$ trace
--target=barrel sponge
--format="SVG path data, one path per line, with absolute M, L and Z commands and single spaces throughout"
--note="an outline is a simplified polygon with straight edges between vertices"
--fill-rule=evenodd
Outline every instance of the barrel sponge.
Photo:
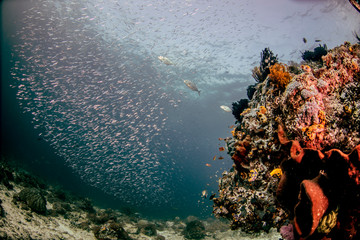
M 39 190 L 32 188 L 25 188 L 20 192 L 18 196 L 21 201 L 26 203 L 34 212 L 41 214 L 45 214 L 46 212 L 46 200 Z

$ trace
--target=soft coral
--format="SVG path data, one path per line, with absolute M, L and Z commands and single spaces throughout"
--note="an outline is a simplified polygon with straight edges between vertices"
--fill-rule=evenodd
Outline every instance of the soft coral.
M 290 81 L 291 77 L 290 73 L 287 71 L 286 66 L 286 65 L 278 63 L 276 63 L 270 67 L 270 71 L 269 78 L 276 84 L 281 88 L 284 89 Z

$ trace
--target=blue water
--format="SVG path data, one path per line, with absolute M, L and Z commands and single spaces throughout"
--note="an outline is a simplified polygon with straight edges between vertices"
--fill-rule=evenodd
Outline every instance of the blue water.
M 231 114 L 222 110 L 219 105 L 227 105 L 246 97 L 246 87 L 254 82 L 251 76 L 251 69 L 259 64 L 261 50 L 269 46 L 279 57 L 280 61 L 300 61 L 301 51 L 311 49 L 318 45 L 315 39 L 320 39 L 330 48 L 353 38 L 353 31 L 360 31 L 360 17 L 349 3 L 341 1 L 279 1 L 270 5 L 267 1 L 191 1 L 83 1 L 9 1 L 2 2 L 3 30 L 2 57 L 3 61 L 2 82 L 2 151 L 18 159 L 42 176 L 66 186 L 70 189 L 92 198 L 100 205 L 122 208 L 128 206 L 150 216 L 168 218 L 176 216 L 184 217 L 191 215 L 206 217 L 211 215 L 211 201 L 201 198 L 201 191 L 216 192 L 218 176 L 233 165 L 231 159 L 217 149 L 225 144 L 217 138 L 230 136 L 231 126 L 235 120 Z M 200 96 L 183 84 L 185 79 L 192 81 L 201 91 Z M 175 64 L 167 65 L 160 61 L 157 56 L 165 56 Z M 213 160 L 214 155 L 223 156 L 223 160 Z M 306 45 L 302 40 L 305 36 L 308 40 Z

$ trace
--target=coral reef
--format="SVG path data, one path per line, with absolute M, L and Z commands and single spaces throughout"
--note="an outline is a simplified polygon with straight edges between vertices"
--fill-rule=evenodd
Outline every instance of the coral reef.
M 251 233 L 257 232 L 261 230 L 268 231 L 273 227 L 280 227 L 287 215 L 283 210 L 275 206 L 275 199 L 270 189 L 273 188 L 272 191 L 275 191 L 274 187 L 275 179 L 271 180 L 268 186 L 262 185 L 262 180 L 254 179 L 243 171 L 240 177 L 238 171 L 234 170 L 229 172 L 224 171 L 223 176 L 220 180 L 219 190 L 219 197 L 213 199 L 214 203 L 214 216 L 227 218 L 232 220 L 231 229 L 241 228 L 241 230 Z
M 129 236 L 129 235 L 124 229 L 121 224 L 114 222 L 110 222 L 105 224 L 101 227 L 97 227 L 93 228 L 93 230 L 94 234 L 97 239 L 115 239 L 130 240 L 134 239 Z
M 38 190 L 33 188 L 24 188 L 19 194 L 14 197 L 14 200 L 17 199 L 27 204 L 27 206 L 31 208 L 34 212 L 42 214 L 45 214 L 47 209 L 46 208 L 46 200 L 42 193 Z
M 248 108 L 248 102 L 250 102 L 246 99 L 241 99 L 240 101 L 234 102 L 232 104 L 232 113 L 236 119 L 240 122 L 242 118 L 241 113 L 242 113 L 244 109 Z
M 145 220 L 140 220 L 137 224 L 138 226 L 138 230 L 139 234 L 140 232 L 148 236 L 156 236 L 157 234 L 157 230 L 155 224 L 149 222 Z
M 0 168 L 0 184 L 2 184 L 8 188 L 6 189 L 13 189 L 13 187 L 10 182 L 14 180 L 14 178 L 11 171 L 10 171 L 8 166 L 6 165 L 1 165 Z
M 360 210 L 359 168 L 360 120 L 360 45 L 346 42 L 344 44 L 327 51 L 326 46 L 321 46 L 314 51 L 319 54 L 321 59 L 309 59 L 307 63 L 300 66 L 292 63 L 289 69 L 278 63 L 269 66 L 269 74 L 255 86 L 255 91 L 246 109 L 241 112 L 241 119 L 232 132 L 232 137 L 225 138 L 227 151 L 234 161 L 233 170 L 224 172 L 219 182 L 219 196 L 214 198 L 214 216 L 230 219 L 232 229 L 239 228 L 248 232 L 266 231 L 272 227 L 288 232 L 283 226 L 291 224 L 293 235 L 289 234 L 288 239 L 320 239 L 326 236 L 336 239 L 356 239 L 360 233 L 355 230 L 360 228 L 359 216 Z M 281 85 L 270 70 L 282 71 L 279 78 L 287 72 L 286 81 Z
M 327 47 L 325 43 L 322 47 L 320 43 L 320 45 L 313 50 L 315 51 L 311 51 L 307 50 L 306 51 L 302 53 L 302 59 L 306 61 L 322 61 L 322 56 L 325 56 L 327 53 Z
M 252 75 L 255 80 L 259 83 L 264 81 L 269 73 L 270 73 L 270 67 L 276 63 L 278 62 L 277 55 L 275 56 L 273 53 L 269 48 L 265 48 L 261 53 L 261 58 L 260 65 L 259 67 L 255 67 L 252 71 Z
M 349 221 L 353 224 L 360 226 L 360 222 L 354 217 L 358 215 L 360 211 L 360 181 L 360 144 L 348 155 L 337 149 L 333 149 L 324 153 L 318 150 L 307 148 L 302 148 L 297 141 L 288 141 L 281 126 L 279 126 L 279 138 L 281 143 L 285 145 L 291 145 L 290 150 L 290 159 L 286 159 L 281 163 L 284 173 L 281 178 L 277 191 L 277 198 L 290 212 L 293 208 L 294 223 L 297 234 L 304 238 L 319 239 L 324 235 L 335 236 L 342 239 L 353 239 L 349 235 L 356 235 L 347 231 L 353 227 L 347 226 L 349 218 L 355 220 Z M 341 226 L 332 231 L 338 223 Z
M 247 95 L 250 100 L 251 100 L 256 90 L 256 84 L 252 85 L 249 85 L 247 88 Z
M 287 224 L 289 225 L 283 225 L 280 229 L 280 233 L 283 239 L 288 240 L 292 240 L 296 239 L 294 238 L 294 234 L 293 225 L 291 224 Z
M 205 227 L 203 223 L 201 221 L 197 220 L 193 220 L 187 224 L 185 229 L 184 231 L 184 235 L 186 239 L 203 239 L 205 236 Z

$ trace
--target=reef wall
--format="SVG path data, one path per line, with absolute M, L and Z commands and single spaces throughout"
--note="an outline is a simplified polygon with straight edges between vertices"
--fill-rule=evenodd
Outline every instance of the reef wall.
M 308 61 L 301 66 L 294 63 L 289 65 L 278 63 L 276 58 L 268 48 L 262 52 L 260 67 L 253 70 L 256 85 L 251 86 L 254 90 L 247 109 L 242 110 L 240 116 L 235 116 L 238 121 L 230 137 L 225 139 L 228 152 L 235 164 L 229 172 L 225 171 L 219 181 L 219 194 L 214 199 L 214 216 L 231 219 L 231 229 L 239 229 L 249 232 L 267 231 L 273 227 L 279 229 L 284 239 L 321 239 L 325 237 L 332 239 L 357 239 L 360 235 L 360 218 L 360 89 L 360 45 L 346 42 L 342 45 L 327 51 L 325 44 L 324 55 L 316 61 Z

